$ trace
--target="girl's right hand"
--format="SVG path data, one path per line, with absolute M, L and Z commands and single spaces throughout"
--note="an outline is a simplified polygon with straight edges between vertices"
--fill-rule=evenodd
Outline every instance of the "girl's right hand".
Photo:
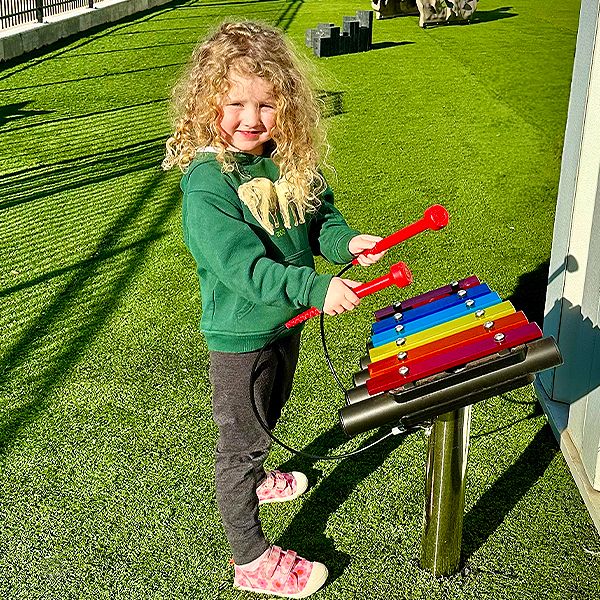
M 331 316 L 334 316 L 353 309 L 360 304 L 360 298 L 351 289 L 362 284 L 352 280 L 335 277 L 331 281 L 327 291 L 323 309 L 323 312 Z

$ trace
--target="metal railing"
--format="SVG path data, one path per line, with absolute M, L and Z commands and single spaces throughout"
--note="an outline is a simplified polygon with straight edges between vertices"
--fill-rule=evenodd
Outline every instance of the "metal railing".
M 94 0 L 0 0 L 0 29 L 4 29 L 28 23 L 37 22 L 42 23 L 46 17 L 80 8 L 86 7 L 93 8 L 95 3 Z

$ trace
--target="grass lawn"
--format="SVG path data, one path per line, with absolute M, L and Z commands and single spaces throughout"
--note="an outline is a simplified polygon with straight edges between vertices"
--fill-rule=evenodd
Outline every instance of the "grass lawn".
M 258 18 L 283 27 L 302 49 L 305 29 L 369 8 L 369 2 L 298 0 L 205 1 L 175 2 L 5 66 L 0 74 L 0 330 L 0 594 L 2 598 L 218 599 L 251 598 L 231 588 L 230 554 L 216 508 L 212 467 L 216 429 L 211 420 L 207 348 L 197 329 L 200 307 L 194 265 L 181 240 L 179 174 L 159 169 L 168 125 L 168 93 L 198 38 L 225 16 Z M 322 73 L 322 91 L 330 100 L 331 184 L 348 222 L 366 232 L 385 235 L 420 217 L 426 207 L 439 201 L 448 208 L 452 221 L 444 232 L 423 234 L 392 251 L 380 265 L 351 276 L 366 280 L 384 273 L 391 262 L 407 261 L 415 282 L 405 293 L 386 291 L 364 300 L 359 310 L 325 323 L 332 356 L 348 386 L 364 346 L 374 309 L 474 273 L 535 320 L 541 321 L 579 12 L 578 0 L 515 0 L 509 3 L 481 0 L 474 24 L 421 30 L 415 16 L 375 22 L 372 52 L 314 60 Z M 274 542 L 326 563 L 332 573 L 328 585 L 314 598 L 545 599 L 591 600 L 600 596 L 600 541 L 530 388 L 524 388 L 474 406 L 462 553 L 471 573 L 439 580 L 418 568 L 423 502 L 425 445 L 422 433 L 394 439 L 356 458 L 337 463 L 309 461 L 274 447 L 268 465 L 305 470 L 312 489 L 294 504 L 261 508 L 264 528 Z M 344 402 L 325 366 L 316 322 L 307 325 L 294 394 L 276 432 L 289 443 L 317 454 L 355 448 L 376 433 L 347 442 L 337 426 L 337 410 Z M 335 268 L 319 261 L 318 270 L 334 272 Z

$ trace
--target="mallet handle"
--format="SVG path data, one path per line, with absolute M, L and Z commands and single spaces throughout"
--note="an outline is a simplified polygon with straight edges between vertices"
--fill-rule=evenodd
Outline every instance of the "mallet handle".
M 356 295 L 361 298 L 381 290 L 394 284 L 400 287 L 404 287 L 408 285 L 412 282 L 412 273 L 404 262 L 400 262 L 391 266 L 389 273 L 373 280 L 360 285 L 353 289 Z M 318 308 L 313 307 L 296 316 L 284 324 L 288 330 L 321 313 Z
M 366 255 L 375 254 L 382 252 L 403 241 L 426 230 L 438 230 L 446 226 L 449 221 L 449 215 L 446 209 L 441 205 L 437 204 L 432 206 L 425 210 L 423 217 L 417 221 L 401 229 L 377 242 L 374 247 L 363 251 L 360 255 Z M 354 258 L 351 264 L 358 265 L 358 258 Z

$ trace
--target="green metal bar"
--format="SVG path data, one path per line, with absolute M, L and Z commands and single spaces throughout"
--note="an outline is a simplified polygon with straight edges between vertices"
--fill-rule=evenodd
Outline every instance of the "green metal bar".
M 426 470 L 424 521 L 421 550 L 421 567 L 437 576 L 447 576 L 456 573 L 460 568 L 461 548 L 466 476 L 470 431 L 471 405 L 442 415 L 436 418 L 429 433 L 428 451 Z

